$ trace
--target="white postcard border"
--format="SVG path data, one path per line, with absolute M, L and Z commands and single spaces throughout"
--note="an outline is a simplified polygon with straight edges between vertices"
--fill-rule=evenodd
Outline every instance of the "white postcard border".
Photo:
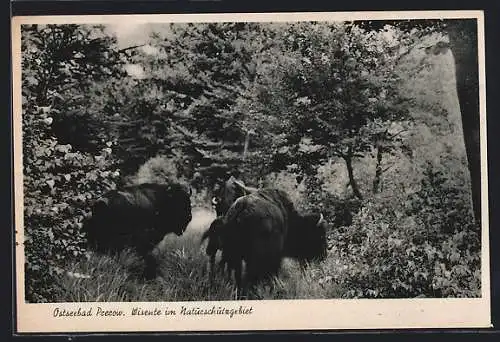
M 491 326 L 490 307 L 490 278 L 489 259 L 486 115 L 484 23 L 483 11 L 401 11 L 397 12 L 318 12 L 296 13 L 234 13 L 200 14 L 136 15 L 41 16 L 17 17 L 12 18 L 14 174 L 16 239 L 17 321 L 17 332 L 115 332 L 166 331 L 207 331 L 351 329 L 434 328 L 475 328 Z M 135 23 L 234 21 L 286 22 L 291 21 L 330 21 L 420 19 L 462 19 L 473 18 L 478 20 L 480 119 L 482 199 L 482 294 L 480 298 L 466 299 L 317 300 L 228 301 L 222 302 L 197 302 L 93 303 L 28 304 L 24 300 L 23 199 L 21 93 L 20 25 L 34 23 L 42 24 L 89 23 L 110 23 L 132 19 Z M 130 316 L 104 316 L 54 317 L 55 309 L 78 310 L 112 310 L 130 313 L 133 307 L 140 307 L 145 309 L 174 310 L 179 314 L 142 317 Z M 230 315 L 180 315 L 183 306 L 191 309 L 219 307 L 226 309 L 252 308 L 251 313 Z

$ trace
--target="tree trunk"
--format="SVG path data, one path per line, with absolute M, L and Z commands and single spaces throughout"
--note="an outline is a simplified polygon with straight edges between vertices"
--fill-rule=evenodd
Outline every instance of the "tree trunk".
M 363 197 L 360 191 L 356 181 L 354 178 L 352 163 L 352 153 L 349 151 L 347 155 L 343 155 L 342 157 L 344 160 L 346 164 L 349 180 L 349 185 L 350 185 L 352 189 L 354 194 L 358 199 L 363 200 Z
M 373 183 L 373 193 L 377 193 L 379 191 L 379 187 L 381 180 L 382 172 L 382 168 L 381 164 L 382 160 L 382 150 L 380 146 L 378 146 L 377 149 L 376 164 L 376 168 L 375 175 Z
M 450 42 L 450 48 L 453 54 L 455 62 L 456 80 L 457 91 L 461 114 L 464 139 L 471 181 L 472 204 L 475 220 L 480 224 L 481 216 L 481 177 L 480 154 L 480 129 L 479 106 L 479 89 L 478 56 L 477 21 L 473 20 L 465 21 L 461 20 L 449 26 L 447 30 Z
M 250 135 L 250 131 L 247 131 L 246 133 L 244 147 L 243 155 L 243 159 L 246 159 L 247 152 L 248 150 Z

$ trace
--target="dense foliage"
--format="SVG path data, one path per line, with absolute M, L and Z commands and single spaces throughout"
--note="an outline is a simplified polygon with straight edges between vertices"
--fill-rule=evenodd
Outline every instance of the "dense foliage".
M 339 256 L 347 261 L 348 269 L 340 281 L 345 283 L 348 297 L 399 298 L 424 297 L 463 297 L 478 296 L 480 289 L 480 236 L 478 227 L 470 222 L 470 204 L 465 201 L 466 196 L 451 186 L 442 172 L 436 171 L 429 165 L 425 172 L 420 189 L 409 198 L 388 208 L 384 198 L 378 198 L 365 205 L 355 218 L 352 226 L 336 232 L 336 238 L 349 243 L 339 246 Z
M 480 287 L 480 233 L 471 216 L 469 181 L 457 106 L 453 100 L 452 63 L 446 54 L 425 54 L 431 44 L 439 44 L 444 36 L 426 29 L 402 30 L 395 24 L 373 30 L 350 23 L 298 23 L 276 24 L 234 23 L 148 25 L 142 28 L 152 33 L 144 43 L 122 47 L 108 26 L 44 25 L 22 27 L 24 206 L 26 269 L 26 300 L 38 302 L 61 298 L 60 278 L 69 265 L 86 259 L 85 238 L 80 229 L 94 199 L 107 190 L 126 183 L 163 182 L 173 179 L 189 182 L 194 190 L 194 206 L 210 208 L 210 195 L 215 184 L 236 171 L 246 183 L 255 186 L 279 186 L 288 192 L 300 210 L 320 209 L 331 224 L 329 259 L 309 281 L 336 289 L 324 292 L 346 297 L 415 297 L 479 296 Z
M 85 256 L 85 238 L 81 231 L 82 223 L 89 211 L 89 203 L 104 191 L 113 187 L 120 174 L 112 154 L 113 142 L 85 140 L 85 145 L 69 132 L 63 132 L 62 136 L 56 135 L 58 122 L 63 123 L 67 114 L 75 110 L 89 121 L 96 112 L 82 113 L 93 108 L 92 99 L 82 96 L 118 66 L 114 62 L 109 65 L 108 52 L 111 39 L 104 37 L 93 37 L 102 31 L 98 28 L 74 26 L 38 26 L 23 27 L 23 151 L 24 199 L 26 300 L 38 302 L 48 300 L 58 291 L 55 279 L 67 263 Z M 64 133 L 69 133 L 73 144 L 64 141 Z M 99 134 L 95 131 L 87 137 L 97 138 Z M 85 133 L 76 131 L 82 138 Z M 85 119 L 77 123 L 86 123 Z

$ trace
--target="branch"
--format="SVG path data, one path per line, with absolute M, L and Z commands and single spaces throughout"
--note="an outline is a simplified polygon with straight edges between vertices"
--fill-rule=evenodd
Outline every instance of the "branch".
M 407 129 L 402 129 L 402 130 L 392 135 L 390 135 L 391 140 L 393 138 L 394 138 L 402 133 L 407 131 Z
M 118 53 L 122 53 L 129 50 L 138 48 L 139 47 L 145 46 L 148 44 L 140 44 L 142 45 L 129 46 L 131 47 L 124 48 L 117 51 Z
M 382 173 L 384 173 L 392 168 L 394 165 L 391 165 L 382 170 Z

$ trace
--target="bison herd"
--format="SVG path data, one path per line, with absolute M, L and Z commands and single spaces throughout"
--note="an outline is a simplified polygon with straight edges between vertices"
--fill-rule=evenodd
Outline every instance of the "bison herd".
M 299 213 L 285 191 L 272 188 L 264 188 L 260 189 L 248 187 L 234 177 L 230 177 L 218 190 L 212 200 L 217 216 L 202 236 L 202 243 L 207 239 L 206 253 L 209 259 L 210 271 L 210 280 L 215 275 L 216 254 L 220 250 L 219 270 L 233 272 L 239 296 L 245 296 L 252 285 L 278 272 L 283 258 L 287 257 L 297 259 L 302 266 L 313 260 L 324 260 L 327 254 L 326 223 L 321 213 Z M 119 190 L 112 190 L 105 194 L 94 203 L 91 217 L 84 226 L 90 248 L 99 252 L 119 251 L 126 247 L 132 247 L 145 260 L 144 277 L 150 279 L 158 275 L 158 262 L 153 253 L 155 247 L 169 232 L 179 236 L 183 234 L 192 218 L 191 209 L 191 191 L 189 187 L 175 183 L 170 184 L 143 184 L 127 186 Z

